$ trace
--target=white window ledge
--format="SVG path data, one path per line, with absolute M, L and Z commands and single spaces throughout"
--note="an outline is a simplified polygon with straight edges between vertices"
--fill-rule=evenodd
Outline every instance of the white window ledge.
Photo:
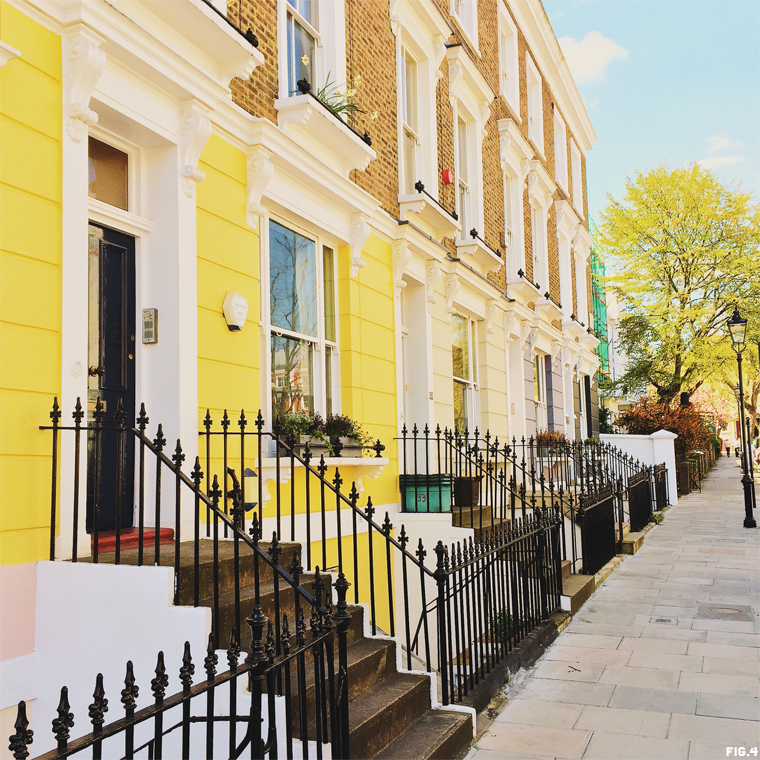
M 506 294 L 509 299 L 518 301 L 524 303 L 531 301 L 535 301 L 539 294 L 538 289 L 527 278 L 521 277 L 519 279 L 506 281 Z
M 399 196 L 400 217 L 402 221 L 408 221 L 410 213 L 417 215 L 424 225 L 432 230 L 435 238 L 440 242 L 444 238 L 452 238 L 461 228 L 460 223 L 436 200 L 423 190 L 413 194 Z
M 456 246 L 457 254 L 461 259 L 462 255 L 471 257 L 476 261 L 485 274 L 499 271 L 503 264 L 503 259 L 494 251 L 488 247 L 480 237 L 471 238 L 467 240 L 456 240 Z
M 562 320 L 562 325 L 563 333 L 573 340 L 587 334 L 585 328 L 582 327 L 579 322 L 568 317 L 564 317 Z
M 139 0 L 143 6 L 219 64 L 224 70 L 225 86 L 232 77 L 238 76 L 247 79 L 255 68 L 264 63 L 264 56 L 251 42 L 228 21 L 225 14 L 212 8 L 202 0 Z
M 584 332 L 584 334 L 580 336 L 578 340 L 581 345 L 590 352 L 594 352 L 600 342 L 598 338 L 593 334 L 588 332 Z
M 562 317 L 562 310 L 549 298 L 543 296 L 535 302 L 535 309 L 536 313 L 544 317 L 549 322 L 556 320 L 560 320 Z
M 325 162 L 341 174 L 347 176 L 351 170 L 365 170 L 371 161 L 376 158 L 376 154 L 369 144 L 344 122 L 311 94 L 303 94 L 291 97 L 277 99 L 274 104 L 278 112 L 278 127 L 303 144 L 308 144 L 311 150 Z

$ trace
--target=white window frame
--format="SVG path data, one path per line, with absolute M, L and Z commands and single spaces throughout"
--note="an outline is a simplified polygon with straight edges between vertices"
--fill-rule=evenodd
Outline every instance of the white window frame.
M 290 93 L 288 89 L 288 74 L 289 68 L 287 34 L 287 19 L 288 13 L 301 23 L 315 38 L 315 57 L 312 70 L 312 92 L 322 87 L 329 71 L 331 80 L 337 89 L 341 90 L 347 86 L 346 79 L 345 4 L 328 0 L 311 0 L 315 7 L 316 23 L 312 24 L 305 20 L 288 0 L 277 0 L 278 18 L 278 60 L 279 98 L 298 97 L 298 92 Z
M 530 206 L 531 214 L 532 260 L 533 281 L 537 283 L 542 293 L 549 290 L 548 250 L 547 239 L 547 213 L 543 206 L 531 198 Z
M 520 111 L 519 84 L 519 66 L 518 35 L 517 28 L 504 2 L 499 2 L 499 92 L 510 107 L 516 119 L 521 122 Z
M 560 114 L 555 104 L 553 117 L 554 135 L 555 182 L 562 188 L 566 195 L 569 194 L 568 175 L 567 129 L 565 123 Z
M 570 143 L 571 147 L 571 171 L 572 193 L 572 204 L 581 219 L 584 218 L 583 198 L 584 198 L 583 188 L 582 165 L 581 153 L 574 140 L 571 139 Z
M 108 145 L 126 154 L 127 158 L 127 209 L 123 210 L 97 199 L 88 198 L 89 203 L 97 206 L 101 204 L 114 209 L 118 212 L 125 211 L 130 214 L 140 215 L 140 202 L 140 178 L 141 174 L 140 165 L 140 150 L 135 144 L 128 142 L 98 126 L 93 126 L 88 129 L 88 136 Z M 89 151 L 88 153 L 88 170 L 89 168 Z
M 427 175 L 423 178 L 422 142 L 420 126 L 421 122 L 420 105 L 420 80 L 421 66 L 419 61 L 406 46 L 402 44 L 399 59 L 399 100 L 400 128 L 401 134 L 399 144 L 399 191 L 401 196 L 415 193 L 414 185 L 418 180 L 426 184 Z M 406 117 L 407 105 L 407 81 L 408 59 L 414 63 L 416 98 L 416 124 L 412 125 Z M 409 136 L 414 144 L 413 153 L 413 162 L 416 176 L 410 178 L 406 176 L 407 157 L 406 152 L 407 136 Z M 435 191 L 437 195 L 437 182 Z
M 521 268 L 525 273 L 526 267 L 524 188 L 531 161 L 534 155 L 533 149 L 523 135 L 515 120 L 510 118 L 499 120 L 500 148 L 504 187 L 504 196 L 505 242 L 507 250 L 507 275 L 510 280 L 518 279 L 518 272 Z M 511 244 L 509 237 L 508 231 L 511 231 Z M 510 216 L 512 223 L 511 228 L 509 222 Z
M 546 355 L 540 352 L 535 355 L 533 361 L 534 383 L 534 394 L 535 416 L 536 431 L 544 430 L 548 430 L 548 393 L 546 377 Z M 538 385 L 538 399 L 536 396 L 536 384 Z M 536 383 L 536 375 L 539 382 Z
M 456 209 L 461 226 L 460 239 L 465 241 L 470 239 L 470 230 L 476 228 L 482 236 L 483 232 L 476 222 L 478 217 L 476 213 L 478 209 L 476 195 L 473 189 L 479 187 L 479 182 L 473 182 L 475 145 L 473 145 L 476 125 L 470 121 L 465 116 L 455 112 L 455 165 L 456 187 Z M 466 177 L 461 176 L 461 166 L 463 156 L 465 161 L 466 171 Z M 463 125 L 466 139 L 464 147 L 462 143 L 460 125 Z M 466 208 L 463 208 L 462 199 L 464 195 Z
M 478 46 L 478 21 L 476 0 L 450 0 L 450 15 L 461 33 L 471 48 L 480 56 L 480 52 Z
M 527 102 L 528 115 L 528 136 L 543 159 L 544 155 L 543 96 L 541 75 L 530 54 L 526 51 Z
M 332 391 L 332 414 L 340 414 L 340 364 L 339 305 L 337 255 L 338 246 L 334 241 L 283 216 L 269 213 L 259 226 L 263 236 L 262 248 L 267 254 L 261 257 L 261 311 L 263 327 L 262 336 L 262 370 L 266 372 L 262 390 L 264 408 L 268 410 L 267 419 L 270 425 L 273 411 L 271 341 L 274 334 L 310 342 L 314 347 L 314 413 L 318 412 L 324 416 L 326 412 L 327 387 L 326 383 L 327 363 L 327 348 L 332 349 L 334 364 L 331 377 Z M 271 319 L 270 284 L 270 222 L 274 222 L 314 242 L 316 255 L 315 272 L 317 287 L 317 336 L 310 336 L 273 325 Z M 326 340 L 324 300 L 324 247 L 333 250 L 333 270 L 335 341 Z
M 479 366 L 478 355 L 477 320 L 458 310 L 452 315 L 466 320 L 467 325 L 469 369 L 470 378 L 462 378 L 453 374 L 453 355 L 452 359 L 452 395 L 454 383 L 458 383 L 465 386 L 467 390 L 467 406 L 465 410 L 467 418 L 467 427 L 470 423 L 479 419 L 479 377 L 478 370 Z M 453 333 L 452 335 L 452 352 L 453 350 Z

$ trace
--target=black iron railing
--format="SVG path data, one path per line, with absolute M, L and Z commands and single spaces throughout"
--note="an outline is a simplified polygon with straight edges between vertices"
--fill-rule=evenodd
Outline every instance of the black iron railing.
M 458 542 L 449 549 L 440 542 L 436 547 L 436 566 L 437 596 L 423 612 L 415 632 L 414 647 L 422 636 L 428 636 L 426 613 L 435 609 L 439 616 L 438 637 L 439 662 L 444 703 L 462 701 L 538 624 L 560 608 L 562 581 L 559 535 L 560 515 L 555 511 L 538 508 L 534 515 L 510 525 L 505 523 L 489 530 L 482 542 Z
M 55 544 L 59 514 L 56 483 L 67 482 L 67 499 L 82 504 L 82 482 L 87 482 L 87 504 L 93 536 L 93 562 L 174 565 L 175 603 L 211 606 L 215 646 L 225 639 L 229 629 L 242 630 L 241 589 L 254 585 L 254 605 L 263 620 L 272 619 L 275 657 L 284 655 L 283 607 L 312 604 L 314 597 L 305 587 L 306 579 L 297 552 L 286 570 L 282 542 L 289 522 L 290 540 L 304 543 L 307 571 L 314 569 L 315 584 L 326 567 L 338 575 L 334 587 L 354 585 L 353 601 L 367 603 L 372 634 L 382 630 L 398 637 L 405 652 L 405 666 L 412 669 L 414 648 L 429 669 L 447 670 L 447 641 L 445 606 L 429 608 L 427 601 L 437 598 L 442 585 L 450 584 L 451 601 L 458 598 L 448 576 L 464 570 L 453 559 L 445 578 L 431 561 L 422 540 L 411 550 L 404 526 L 395 529 L 386 511 L 383 522 L 376 522 L 371 497 L 360 507 L 356 483 L 345 493 L 339 468 L 329 468 L 323 456 L 314 468 L 308 443 L 302 450 L 266 431 L 260 412 L 250 428 L 243 412 L 234 431 L 223 414 L 221 435 L 215 435 L 213 421 L 204 425 L 206 472 L 217 472 L 204 478 L 199 456 L 189 477 L 182 470 L 184 455 L 178 441 L 171 459 L 163 452 L 166 444 L 160 425 L 154 441 L 146 435 L 148 418 L 143 407 L 133 429 L 118 408 L 108 420 L 99 401 L 88 424 L 82 425 L 81 405 L 77 404 L 71 426 L 60 425 L 61 413 L 56 401 L 51 416 L 54 424 L 42 427 L 53 437 L 51 520 L 51 559 L 55 559 Z M 550 498 L 538 505 L 533 494 L 531 516 L 520 528 L 513 520 L 515 549 L 501 547 L 497 535 L 483 532 L 472 545 L 473 556 L 463 560 L 467 565 L 500 561 L 503 554 L 515 553 L 519 560 L 510 565 L 514 580 L 531 589 L 532 579 L 542 578 L 546 589 L 539 606 L 518 620 L 523 634 L 538 623 L 540 615 L 555 608 L 554 572 L 532 554 L 545 544 L 519 539 L 520 530 L 556 531 L 541 514 L 542 505 L 553 508 L 551 521 L 559 520 Z M 103 515 L 99 502 L 112 504 L 117 513 L 127 508 L 112 491 L 134 481 L 130 500 L 137 516 L 136 549 L 121 550 L 120 515 L 116 522 L 114 552 L 98 552 L 98 524 Z M 124 457 L 116 458 L 116 473 L 102 473 L 102 452 L 126 449 L 135 446 L 135 477 L 123 467 Z M 167 508 L 175 523 L 171 546 L 163 547 L 157 537 Z M 460 653 L 484 634 L 472 628 L 460 633 Z M 413 647 L 410 623 L 422 615 L 425 637 Z M 65 448 L 74 471 L 58 478 L 60 449 Z M 80 515 L 73 509 L 72 558 L 76 562 Z M 234 596 L 233 614 L 222 615 L 221 597 L 225 592 Z M 259 545 L 263 530 L 273 537 L 267 549 Z M 265 601 L 259 591 L 264 579 L 270 588 Z M 190 534 L 179 526 L 189 512 Z M 204 599 L 201 580 L 213 591 Z M 80 477 L 80 462 L 87 460 L 86 475 Z M 223 563 L 232 566 L 232 573 L 221 573 Z M 328 587 L 324 611 L 333 595 Z M 271 493 L 274 503 L 265 505 L 265 496 Z M 145 525 L 150 516 L 155 534 Z M 504 604 L 526 604 L 521 598 Z M 86 457 L 79 453 L 87 441 Z M 467 606 L 460 599 L 457 610 Z
M 654 466 L 653 474 L 655 501 L 657 511 L 661 511 L 668 506 L 669 502 L 668 483 L 668 472 L 665 463 L 661 463 Z
M 612 484 L 605 486 L 594 493 L 581 496 L 578 512 L 578 522 L 580 526 L 582 550 L 583 574 L 594 575 L 616 555 L 615 517 L 615 494 Z
M 139 693 L 131 661 L 126 664 L 125 687 L 120 694 L 123 717 L 105 723 L 108 706 L 102 675 L 98 675 L 89 714 L 92 732 L 76 740 L 70 740 L 74 724 L 67 687 L 63 687 L 52 728 L 57 748 L 40 756 L 40 760 L 70 757 L 87 750 L 95 760 L 106 757 L 188 758 L 192 756 L 237 758 L 247 749 L 246 756 L 276 758 L 283 748 L 288 758 L 349 757 L 346 633 L 350 620 L 345 600 L 347 584 L 337 583 L 338 603 L 333 617 L 331 604 L 323 608 L 315 598 L 312 603 L 308 629 L 302 608 L 297 612 L 292 636 L 285 615 L 282 627 L 282 652 L 277 656 L 273 627 L 257 610 L 245 621 L 251 632 L 251 651 L 240 663 L 241 648 L 237 632 L 233 632 L 227 652 L 228 670 L 217 674 L 218 656 L 212 635 L 203 662 L 206 678 L 193 685 L 195 667 L 187 641 L 179 674 L 180 690 L 166 697 L 169 681 L 162 651 L 158 654 L 155 676 L 150 685 L 154 703 L 137 711 L 136 703 Z M 33 738 L 26 712 L 26 703 L 18 704 L 17 718 L 8 748 L 17 760 L 27 759 Z M 285 699 L 285 722 L 278 715 L 275 699 L 279 696 Z M 310 689 L 307 668 L 313 668 L 316 688 Z
M 628 479 L 628 498 L 630 518 L 630 532 L 639 532 L 649 523 L 652 513 L 652 505 L 650 475 L 648 468 L 641 471 Z

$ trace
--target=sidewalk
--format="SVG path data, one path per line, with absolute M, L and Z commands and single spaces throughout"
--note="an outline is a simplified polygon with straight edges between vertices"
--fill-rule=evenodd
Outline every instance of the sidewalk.
M 585 605 L 521 683 L 509 690 L 507 704 L 474 744 L 467 760 L 500 760 L 540 758 L 611 760 L 626 758 L 637 760 L 716 760 L 729 757 L 757 757 L 760 750 L 760 529 L 743 529 L 743 500 L 737 460 L 722 458 L 703 484 L 702 494 L 694 492 L 665 514 L 664 524 L 651 529 L 640 552 L 627 558 Z M 726 747 L 740 747 L 729 754 Z

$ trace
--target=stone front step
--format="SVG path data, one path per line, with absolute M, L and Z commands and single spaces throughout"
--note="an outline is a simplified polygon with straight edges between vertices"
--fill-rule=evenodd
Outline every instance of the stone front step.
M 562 608 L 574 615 L 580 608 L 592 595 L 596 588 L 594 576 L 586 575 L 574 574 L 563 580 Z

